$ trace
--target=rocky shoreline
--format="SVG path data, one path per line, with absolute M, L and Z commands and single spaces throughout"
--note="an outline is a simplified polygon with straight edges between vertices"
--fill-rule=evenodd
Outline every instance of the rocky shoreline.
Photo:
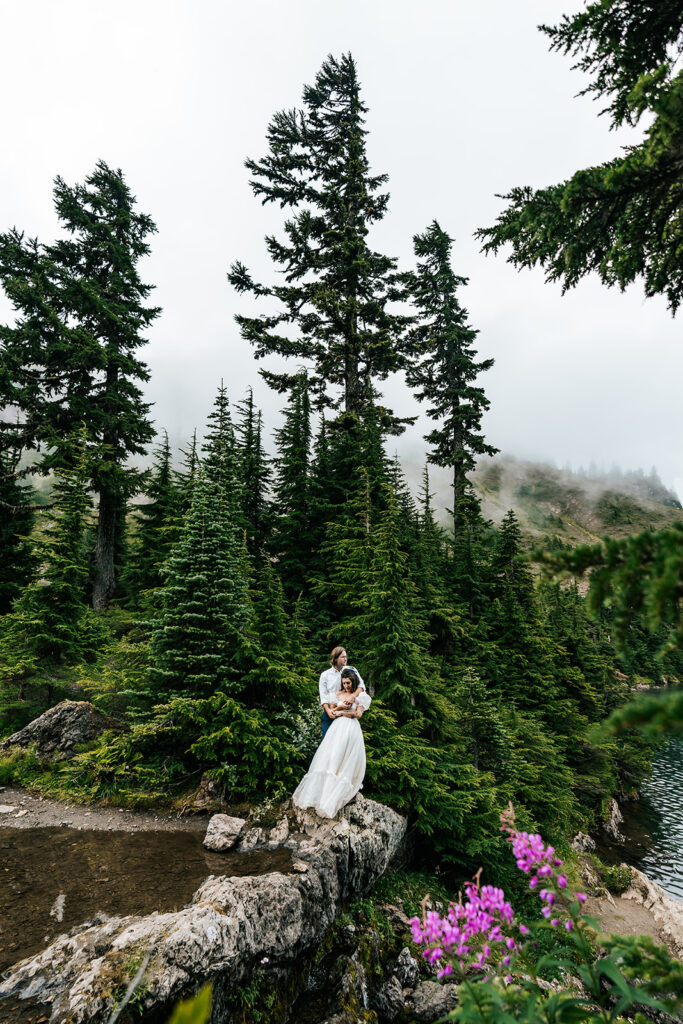
M 302 814 L 282 845 L 292 852 L 292 870 L 288 873 L 274 872 L 257 877 L 209 876 L 188 905 L 178 912 L 137 917 L 96 919 L 82 924 L 56 939 L 45 950 L 10 969 L 0 984 L 0 999 L 32 999 L 49 1008 L 49 1022 L 71 1021 L 75 1024 L 92 1024 L 109 1020 L 132 978 L 142 970 L 136 991 L 140 1007 L 147 1013 L 169 1008 L 180 996 L 210 980 L 214 986 L 214 1021 L 226 1020 L 221 1008 L 226 995 L 263 963 L 288 970 L 322 943 L 343 902 L 367 893 L 402 847 L 406 829 L 406 820 L 385 806 L 357 797 L 334 821 L 324 822 L 312 815 Z

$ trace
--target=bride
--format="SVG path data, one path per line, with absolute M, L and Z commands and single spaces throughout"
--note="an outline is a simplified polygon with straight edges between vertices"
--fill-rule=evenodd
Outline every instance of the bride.
M 365 746 L 359 720 L 363 713 L 370 705 L 371 699 L 363 689 L 357 687 L 357 674 L 353 668 L 343 668 L 341 675 L 341 689 L 337 694 L 334 719 L 317 750 L 308 771 L 292 796 L 294 805 L 300 808 L 312 808 L 322 817 L 333 818 L 341 808 L 352 799 L 361 788 L 366 768 Z

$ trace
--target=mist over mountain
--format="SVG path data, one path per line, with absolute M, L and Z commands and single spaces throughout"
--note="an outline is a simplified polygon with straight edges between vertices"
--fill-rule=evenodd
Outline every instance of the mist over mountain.
M 618 466 L 605 471 L 595 466 L 576 470 L 516 458 L 509 455 L 499 455 L 494 458 L 481 460 L 472 478 L 486 518 L 498 524 L 510 508 L 514 510 L 527 537 L 532 541 L 547 537 L 557 537 L 570 545 L 594 541 L 605 535 L 620 537 L 650 529 L 658 529 L 683 519 L 683 507 L 676 494 L 664 484 L 654 468 L 647 473 L 641 470 L 622 470 Z M 441 520 L 447 522 L 450 480 L 445 471 L 430 467 L 430 485 Z

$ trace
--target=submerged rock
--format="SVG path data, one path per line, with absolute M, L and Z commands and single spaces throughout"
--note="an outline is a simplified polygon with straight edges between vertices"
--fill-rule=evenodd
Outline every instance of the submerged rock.
M 407 821 L 388 807 L 366 800 L 348 805 L 334 821 L 306 817 L 306 834 L 292 833 L 286 843 L 298 864 L 307 864 L 307 871 L 273 872 L 258 877 L 209 877 L 195 893 L 191 903 L 178 912 L 99 919 L 80 925 L 36 955 L 12 967 L 0 982 L 0 1020 L 3 998 L 32 998 L 51 1006 L 50 1024 L 68 1020 L 74 1024 L 108 1021 L 115 1006 L 115 993 L 126 987 L 142 965 L 146 964 L 138 991 L 142 1010 L 164 1014 L 179 997 L 211 980 L 216 982 L 217 990 L 229 991 L 251 975 L 256 964 L 268 961 L 269 969 L 292 968 L 301 956 L 319 947 L 343 900 L 366 893 L 386 869 L 403 842 Z M 364 1001 L 362 980 L 356 972 Z
M 66 760 L 74 755 L 76 747 L 90 743 L 96 739 L 106 730 L 123 730 L 122 724 L 102 714 L 91 703 L 84 701 L 63 701 L 43 714 L 23 728 L 0 743 L 0 750 L 6 750 L 13 746 L 26 747 L 35 743 L 37 756 L 42 760 L 49 761 Z
M 226 814 L 214 814 L 209 822 L 203 844 L 208 849 L 218 852 L 223 852 L 232 848 L 239 838 L 247 824 L 246 819 L 232 817 Z

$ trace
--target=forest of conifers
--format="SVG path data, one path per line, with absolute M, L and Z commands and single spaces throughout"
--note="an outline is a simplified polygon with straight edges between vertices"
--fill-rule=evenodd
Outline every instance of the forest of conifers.
M 246 162 L 256 198 L 284 209 L 282 235 L 265 239 L 277 283 L 259 284 L 239 260 L 228 271 L 230 286 L 253 299 L 254 315 L 237 317 L 241 335 L 265 362 L 264 379 L 282 396 L 283 426 L 267 439 L 252 394 L 233 395 L 217 380 L 214 405 L 181 452 L 171 451 L 165 431 L 156 431 L 141 389 L 150 376 L 142 355 L 146 330 L 160 313 L 138 271 L 155 225 L 137 206 L 123 173 L 100 162 L 82 185 L 55 180 L 54 199 L 63 234 L 49 244 L 10 229 L 0 236 L 0 280 L 17 316 L 0 330 L 1 473 L 0 478 L 0 736 L 9 734 L 64 697 L 84 697 L 129 728 L 111 732 L 70 762 L 44 772 L 26 754 L 15 758 L 12 777 L 57 793 L 143 805 L 161 800 L 182 802 L 208 771 L 220 781 L 231 803 L 282 799 L 293 790 L 320 738 L 316 679 L 335 645 L 344 644 L 375 696 L 363 725 L 368 758 L 365 792 L 407 813 L 432 862 L 471 871 L 483 864 L 508 872 L 498 815 L 512 800 L 520 823 L 558 841 L 601 820 L 612 796 L 635 794 L 648 769 L 653 746 L 638 731 L 607 732 L 603 722 L 631 698 L 633 678 L 681 677 L 683 657 L 673 648 L 662 654 L 667 629 L 647 630 L 644 608 L 628 614 L 596 604 L 590 613 L 576 583 L 536 571 L 513 511 L 497 527 L 486 521 L 469 477 L 480 457 L 496 453 L 482 433 L 488 360 L 477 361 L 476 333 L 458 296 L 466 280 L 453 270 L 452 238 L 436 220 L 414 238 L 415 266 L 410 272 L 371 247 L 372 228 L 387 211 L 386 176 L 372 175 L 366 153 L 365 110 L 354 60 L 347 56 L 326 59 L 300 110 L 276 113 L 268 129 L 266 157 Z M 382 401 L 382 381 L 401 372 L 434 424 L 426 439 L 426 461 L 452 472 L 452 501 L 446 526 L 433 508 L 427 467 L 417 496 L 387 449 L 408 420 Z

